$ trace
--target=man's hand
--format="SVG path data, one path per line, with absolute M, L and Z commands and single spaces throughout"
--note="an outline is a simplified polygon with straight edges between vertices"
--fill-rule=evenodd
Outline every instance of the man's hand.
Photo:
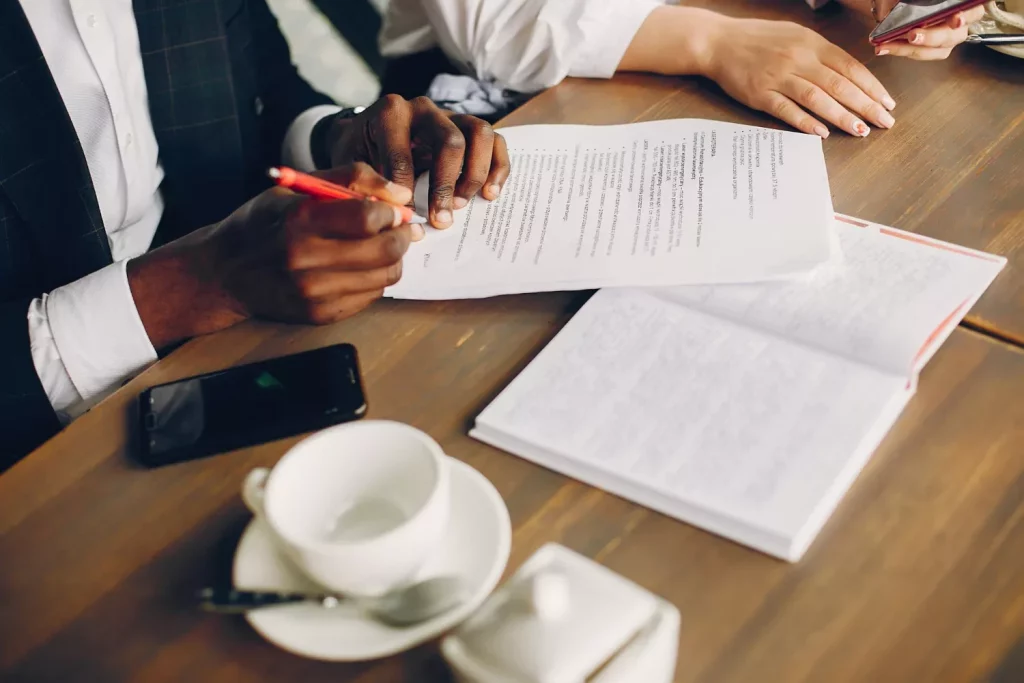
M 984 15 L 984 6 L 977 6 L 966 11 L 957 13 L 942 23 L 934 26 L 913 30 L 903 39 L 885 43 L 876 47 L 876 53 L 880 56 L 887 55 L 900 56 L 920 60 L 941 60 L 947 58 L 955 47 L 967 39 L 969 25 L 980 20 Z M 884 19 L 899 0 L 877 0 L 877 20 Z M 861 2 L 857 6 L 862 8 L 865 4 L 870 8 L 870 3 Z
M 806 133 L 827 137 L 829 131 L 812 113 L 858 137 L 866 136 L 870 131 L 866 122 L 889 129 L 895 122 L 890 112 L 896 104 L 881 84 L 862 63 L 812 30 L 789 22 L 722 18 L 710 34 L 705 75 L 713 79 L 730 95 L 741 102 L 771 114 Z
M 497 198 L 511 170 L 505 140 L 485 122 L 473 116 L 457 114 L 440 109 L 432 101 L 423 97 L 408 101 L 396 95 L 387 95 L 354 118 L 335 120 L 326 136 L 332 164 L 338 166 L 358 161 L 366 162 L 385 177 L 412 191 L 417 175 L 430 171 L 430 198 L 429 219 L 436 228 L 446 228 L 452 224 L 452 210 L 464 207 L 477 192 L 490 201 Z
M 385 201 L 354 200 L 326 201 L 308 198 L 280 188 L 271 189 L 254 198 L 219 224 L 209 226 L 129 262 L 128 279 L 138 312 L 153 345 L 158 349 L 185 338 L 223 329 L 251 316 L 290 322 L 324 324 L 348 317 L 368 306 L 401 277 L 401 261 L 411 242 L 423 238 L 421 225 L 401 225 L 398 213 L 388 202 L 404 205 L 412 199 L 410 190 L 385 180 L 363 163 L 319 175 Z

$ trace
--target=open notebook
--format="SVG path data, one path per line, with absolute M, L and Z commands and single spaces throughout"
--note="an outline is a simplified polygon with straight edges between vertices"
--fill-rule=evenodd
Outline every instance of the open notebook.
M 645 290 L 608 288 L 597 293 L 523 372 L 478 416 L 471 436 L 575 478 L 762 551 L 792 561 L 799 560 L 915 391 L 918 373 L 1005 264 L 1004 258 L 839 216 L 835 227 L 845 258 L 797 281 Z

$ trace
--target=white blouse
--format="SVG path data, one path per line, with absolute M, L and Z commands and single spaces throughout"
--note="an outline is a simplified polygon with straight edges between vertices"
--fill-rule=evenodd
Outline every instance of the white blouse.
M 390 0 L 379 41 L 382 55 L 395 57 L 415 53 L 439 46 L 448 57 L 479 79 L 495 82 L 502 87 L 522 92 L 534 92 L 553 86 L 568 76 L 608 78 L 613 75 L 635 34 L 653 9 L 664 3 L 660 0 Z M 805 0 L 814 9 L 825 4 L 830 0 Z

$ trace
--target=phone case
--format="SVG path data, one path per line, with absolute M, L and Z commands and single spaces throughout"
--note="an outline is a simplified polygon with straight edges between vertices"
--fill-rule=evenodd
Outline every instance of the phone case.
M 911 23 L 898 26 L 886 30 L 886 21 L 882 21 L 870 35 L 870 41 L 873 45 L 877 45 L 899 39 L 915 29 L 930 26 L 941 23 L 957 13 L 985 4 L 986 0 L 965 0 L 953 3 L 950 7 Z M 939 4 L 933 0 L 919 0 L 915 2 L 912 1 L 906 4 L 920 5 L 925 6 Z

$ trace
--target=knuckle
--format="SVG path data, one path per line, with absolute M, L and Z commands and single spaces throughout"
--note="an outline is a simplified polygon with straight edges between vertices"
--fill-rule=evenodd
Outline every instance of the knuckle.
M 318 283 L 315 276 L 307 274 L 303 274 L 294 279 L 294 285 L 297 293 L 303 300 L 308 301 L 315 299 L 318 295 Z
M 374 176 L 375 174 L 371 166 L 365 162 L 357 161 L 352 164 L 351 174 L 353 181 L 361 181 L 366 180 Z
M 391 286 L 399 282 L 402 275 L 402 262 L 400 261 L 387 268 L 385 276 L 386 286 Z
M 364 198 L 359 201 L 355 209 L 355 216 L 361 227 L 367 228 L 373 220 L 375 210 L 378 209 L 377 202 L 373 202 L 368 198 Z
M 463 133 L 457 128 L 450 128 L 444 134 L 443 141 L 443 145 L 448 148 L 456 150 L 464 150 L 467 145 L 466 139 Z
M 837 99 L 842 98 L 847 89 L 846 86 L 847 82 L 845 78 L 837 73 L 835 73 L 827 78 L 826 88 L 828 93 Z
M 417 110 L 436 108 L 435 103 L 429 98 L 425 96 L 419 96 L 410 101 L 410 104 Z
M 799 101 L 806 106 L 813 108 L 820 104 L 821 97 L 819 88 L 812 84 L 808 84 L 801 87 L 799 91 Z
M 390 151 L 388 154 L 389 167 L 395 175 L 399 175 L 412 174 L 413 168 L 410 158 L 406 155 L 399 151 Z
M 792 46 L 788 46 L 781 51 L 783 56 L 789 63 L 801 63 L 806 61 L 809 55 L 809 51 L 799 46 L 794 45 Z
M 304 310 L 304 316 L 307 321 L 313 324 L 320 325 L 325 324 L 329 322 L 326 309 L 322 304 L 310 300 L 306 300 Z
M 382 96 L 380 100 L 383 110 L 393 110 L 401 108 L 408 104 L 406 100 L 399 95 L 392 93 Z
M 437 197 L 443 200 L 451 199 L 454 194 L 454 188 L 452 184 L 447 182 L 436 184 L 433 190 L 433 194 Z
M 851 76 L 861 71 L 863 65 L 853 57 L 847 54 L 840 59 L 839 66 L 839 72 L 847 76 Z
M 785 118 L 789 111 L 789 104 L 787 100 L 780 98 L 771 101 L 769 112 L 775 117 L 781 119 Z
M 407 242 L 401 234 L 395 231 L 388 231 L 383 233 L 381 246 L 382 256 L 385 263 L 391 264 L 400 263 L 407 249 Z

